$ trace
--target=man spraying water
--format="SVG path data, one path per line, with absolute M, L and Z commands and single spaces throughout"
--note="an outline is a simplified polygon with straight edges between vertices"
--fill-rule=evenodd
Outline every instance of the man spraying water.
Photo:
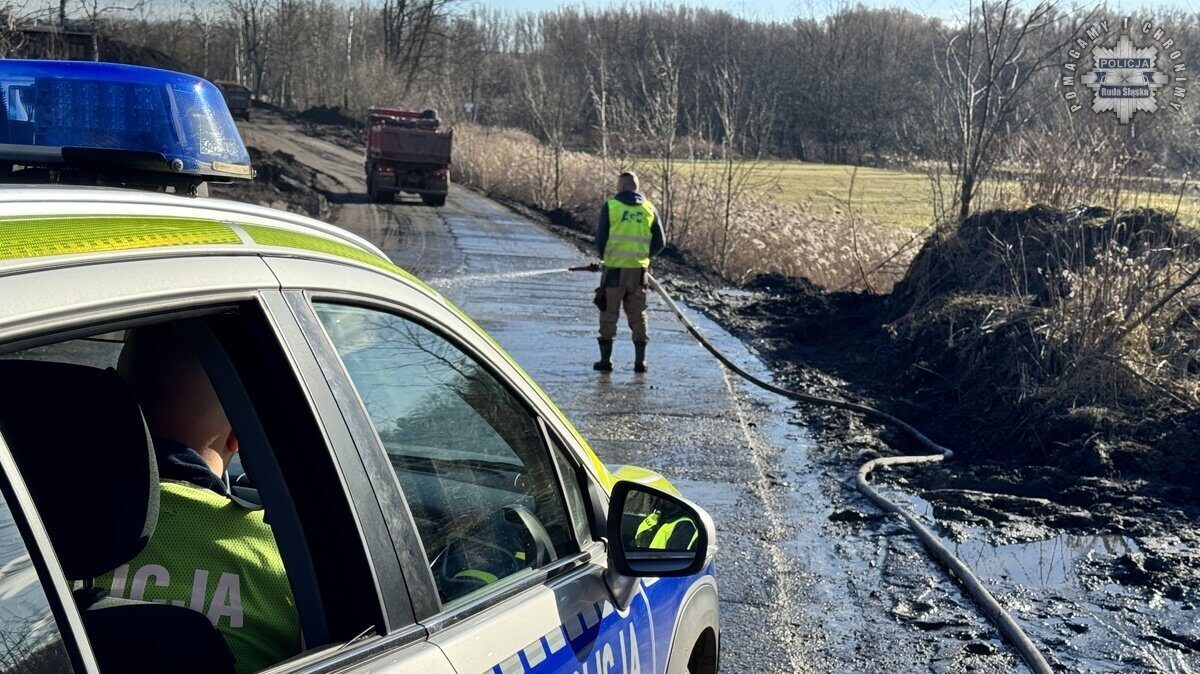
M 619 175 L 616 195 L 601 207 L 597 224 L 596 241 L 598 252 L 603 262 L 601 285 L 597 304 L 601 307 L 599 339 L 600 358 L 592 367 L 598 371 L 613 371 L 611 359 L 620 310 L 624 307 L 635 348 L 634 372 L 646 372 L 647 322 L 647 276 L 651 258 L 657 255 L 666 247 L 662 219 L 651 203 L 640 193 L 638 179 L 633 173 L 626 172 Z

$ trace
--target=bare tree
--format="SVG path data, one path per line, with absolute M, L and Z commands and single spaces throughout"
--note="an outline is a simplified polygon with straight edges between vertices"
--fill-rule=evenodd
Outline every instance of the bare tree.
M 1053 65 L 1063 42 L 1044 39 L 1051 36 L 1056 14 L 1054 1 L 1042 1 L 1027 12 L 1020 11 L 1015 0 L 981 0 L 977 6 L 973 5 L 964 26 L 944 36 L 942 52 L 936 63 L 944 92 L 944 105 L 936 108 L 934 121 L 942 142 L 943 159 L 955 180 L 959 220 L 965 219 L 970 214 L 973 201 L 993 169 L 999 148 L 1021 123 L 1021 109 L 1026 88 L 1036 74 Z
M 35 11 L 31 11 L 26 2 L 1 2 L 0 7 L 0 56 L 7 57 L 12 55 L 23 47 L 25 42 L 24 26 L 33 22 L 37 16 Z
M 441 30 L 448 11 L 455 0 L 384 0 L 382 6 L 383 44 L 384 52 L 401 77 L 405 92 L 410 90 L 427 59 L 433 52 L 432 47 L 438 37 L 443 37 Z
M 720 126 L 720 171 L 717 183 L 720 199 L 720 210 L 718 226 L 712 230 L 715 239 L 713 244 L 718 273 L 728 276 L 730 258 L 737 242 L 737 232 L 740 222 L 737 211 L 739 205 L 749 192 L 762 187 L 763 174 L 760 169 L 763 138 L 769 135 L 776 101 L 764 92 L 746 91 L 742 68 L 735 59 L 730 59 L 712 69 L 711 84 L 715 110 Z
M 649 51 L 645 62 L 637 65 L 637 82 L 640 104 L 635 106 L 639 113 L 635 116 L 639 132 L 649 143 L 654 162 L 657 181 L 661 196 L 660 203 L 666 225 L 670 227 L 675 215 L 675 180 L 677 172 L 679 124 L 680 120 L 681 80 L 680 45 L 675 35 L 669 33 L 666 37 L 650 36 Z M 672 232 L 666 232 L 669 238 Z
M 606 161 L 610 158 L 610 119 L 612 107 L 613 69 L 614 54 L 610 54 L 614 36 L 607 29 L 607 24 L 594 14 L 588 13 L 585 19 L 587 30 L 587 39 L 585 52 L 587 60 L 588 90 L 596 118 L 596 123 L 600 138 L 600 155 Z
M 122 16 L 128 16 L 143 10 L 146 5 L 146 0 L 128 0 L 124 2 L 112 2 L 105 0 L 77 0 L 80 9 L 84 14 L 91 35 L 92 57 L 94 61 L 101 61 L 101 36 L 104 28 Z M 70 12 L 68 0 L 60 0 L 58 14 L 60 28 L 65 26 L 66 16 Z
M 530 17 L 518 23 L 525 47 L 529 51 L 521 71 L 522 91 L 529 116 L 536 134 L 549 145 L 551 156 L 551 176 L 549 209 L 562 208 L 563 161 L 568 129 L 568 121 L 574 114 L 573 104 L 579 100 L 570 81 L 566 77 L 565 70 L 555 62 L 555 56 L 537 48 L 541 32 L 540 25 L 544 18 Z
M 262 92 L 270 57 L 270 44 L 274 23 L 269 0 L 225 0 L 228 8 L 237 27 L 237 37 L 238 43 L 236 77 L 242 84 L 248 84 L 257 94 Z

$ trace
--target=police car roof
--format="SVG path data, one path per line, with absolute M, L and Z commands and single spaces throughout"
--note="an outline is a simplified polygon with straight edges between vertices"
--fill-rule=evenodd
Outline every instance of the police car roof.
M 220 248 L 236 254 L 285 249 L 298 256 L 332 256 L 378 267 L 412 278 L 390 262 L 384 253 L 365 239 L 337 227 L 299 214 L 222 199 L 185 197 L 171 194 L 100 187 L 75 187 L 55 185 L 0 185 L 0 269 L 35 269 L 58 265 L 65 258 L 140 256 L 148 250 L 171 248 L 201 249 L 205 254 Z

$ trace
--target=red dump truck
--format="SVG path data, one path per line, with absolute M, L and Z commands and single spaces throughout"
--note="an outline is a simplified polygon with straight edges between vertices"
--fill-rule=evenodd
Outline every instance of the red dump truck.
M 452 131 L 443 131 L 436 112 L 430 109 L 422 112 L 392 108 L 373 108 L 368 112 L 365 168 L 368 193 L 373 200 L 383 202 L 392 201 L 398 191 L 419 195 L 425 204 L 433 206 L 444 206 L 448 194 L 449 166 L 451 161 Z

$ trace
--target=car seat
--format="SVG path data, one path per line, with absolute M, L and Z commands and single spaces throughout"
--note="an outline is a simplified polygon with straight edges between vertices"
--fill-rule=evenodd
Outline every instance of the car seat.
M 116 371 L 55 362 L 0 360 L 0 433 L 12 452 L 50 538 L 62 570 L 78 589 L 73 594 L 101 672 L 180 672 L 190 674 L 234 673 L 234 658 L 222 636 L 205 615 L 184 607 L 108 597 L 91 582 L 137 556 L 145 547 L 156 527 L 159 503 L 158 472 L 150 437 L 138 403 Z

